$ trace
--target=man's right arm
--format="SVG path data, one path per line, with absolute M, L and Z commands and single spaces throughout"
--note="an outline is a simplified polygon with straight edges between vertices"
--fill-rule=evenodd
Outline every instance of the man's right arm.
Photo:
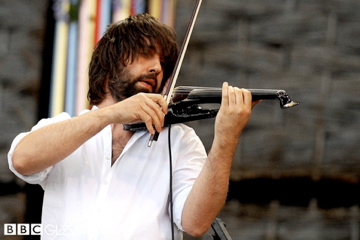
M 12 158 L 12 162 L 14 167 L 17 172 L 23 175 L 29 175 L 38 172 L 55 164 L 65 158 L 77 149 L 82 144 L 93 136 L 106 126 L 106 123 L 98 110 L 95 110 L 83 115 L 48 125 L 31 132 L 24 137 L 18 144 L 15 149 Z
M 153 125 L 159 133 L 164 122 L 164 116 L 167 111 L 167 106 L 165 101 L 161 95 L 157 94 L 139 94 L 112 105 L 95 110 L 79 116 L 42 127 L 26 135 L 17 145 L 12 156 L 12 162 L 13 166 L 17 172 L 23 175 L 30 175 L 47 168 L 59 162 L 68 156 L 84 143 L 99 132 L 105 127 L 110 124 L 120 124 L 140 122 L 145 122 L 150 132 L 154 133 Z

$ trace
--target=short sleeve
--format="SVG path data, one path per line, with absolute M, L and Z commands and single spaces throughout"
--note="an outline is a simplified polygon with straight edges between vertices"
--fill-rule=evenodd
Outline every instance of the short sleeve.
M 179 229 L 183 230 L 182 228 L 181 221 L 182 213 L 185 202 L 190 192 L 195 181 L 200 173 L 207 158 L 206 151 L 201 141 L 192 128 L 187 127 L 183 127 L 184 132 L 181 135 L 181 141 L 174 144 L 172 149 L 177 149 L 176 154 L 177 161 L 174 165 L 173 174 L 173 189 L 174 209 L 173 207 L 174 215 L 174 221 Z M 180 135 L 175 137 L 179 139 Z M 173 127 L 175 128 L 175 124 Z

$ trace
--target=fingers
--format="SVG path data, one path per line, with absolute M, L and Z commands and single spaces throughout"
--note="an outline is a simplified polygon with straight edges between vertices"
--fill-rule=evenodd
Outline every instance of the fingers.
M 222 105 L 227 106 L 229 105 L 228 94 L 228 83 L 226 82 L 224 82 L 222 86 Z
M 104 112 L 108 118 L 109 123 L 128 124 L 136 123 L 141 122 L 145 123 L 148 130 L 151 134 L 155 134 L 155 130 L 159 132 L 161 131 L 164 125 L 165 115 L 167 113 L 168 109 L 167 103 L 164 99 L 160 94 L 143 93 L 139 93 L 117 103 L 104 108 Z
M 241 92 L 241 96 L 243 97 L 242 100 L 245 106 L 251 106 L 252 102 L 252 95 L 248 90 L 244 89 L 239 89 Z
M 146 94 L 147 97 L 152 100 L 152 102 L 158 105 L 159 106 L 160 106 L 161 111 L 165 114 L 167 114 L 168 109 L 168 105 L 164 98 L 161 95 L 157 94 Z M 153 105 L 156 109 L 158 107 L 154 105 Z
M 167 106 L 166 102 L 161 95 L 149 94 L 140 94 L 143 99 L 144 103 L 139 105 L 141 109 L 139 113 L 140 121 L 142 121 L 145 123 L 148 130 L 151 134 L 155 134 L 155 129 L 158 133 L 159 132 L 161 131 L 164 124 L 164 117 L 166 112 L 167 114 Z
M 217 138 L 221 139 L 221 141 L 226 141 L 229 143 L 234 142 L 235 144 L 243 129 L 247 123 L 251 113 L 252 103 L 252 94 L 248 90 L 230 86 L 228 83 L 224 83 L 222 90 L 222 100 L 220 108 L 218 114 L 216 118 L 215 127 L 215 134 Z
M 239 104 L 243 104 L 247 106 L 251 106 L 252 104 L 252 96 L 250 92 L 248 90 L 230 86 L 227 82 L 224 82 L 222 88 L 222 105 L 227 106 L 233 106 Z

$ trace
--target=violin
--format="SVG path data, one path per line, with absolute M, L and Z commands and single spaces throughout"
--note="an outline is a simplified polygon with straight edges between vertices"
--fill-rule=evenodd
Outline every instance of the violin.
M 184 86 L 175 87 L 168 106 L 168 112 L 165 116 L 164 127 L 168 126 L 172 124 L 181 123 L 204 119 L 215 118 L 219 110 L 219 107 L 205 108 L 206 104 L 221 104 L 222 94 L 222 88 L 208 87 Z M 281 110 L 296 106 L 300 103 L 292 101 L 285 90 L 265 89 L 247 89 L 252 95 L 252 101 L 263 100 L 279 100 Z M 136 123 L 132 124 L 124 124 L 124 130 L 132 131 L 145 130 L 147 129 L 145 123 Z

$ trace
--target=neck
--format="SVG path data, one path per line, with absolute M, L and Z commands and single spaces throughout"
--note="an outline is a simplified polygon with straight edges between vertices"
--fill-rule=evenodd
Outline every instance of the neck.
M 111 93 L 107 93 L 105 96 L 105 98 L 101 101 L 102 102 L 98 104 L 97 107 L 101 108 L 109 106 L 115 104 L 116 102 L 112 97 L 110 94 Z
M 126 145 L 134 133 L 135 132 L 129 131 L 127 131 L 123 130 L 123 128 L 122 124 L 113 124 L 112 127 L 112 163 L 113 165 L 124 149 Z
M 119 123 L 120 124 L 111 124 L 112 132 L 112 164 L 114 163 L 119 156 L 123 150 L 125 146 L 130 139 L 134 133 L 134 132 L 130 131 L 126 131 L 123 129 L 123 125 Z M 104 99 L 102 100 L 100 104 L 97 105 L 98 108 L 104 108 L 112 105 L 117 103 L 112 97 L 109 93 L 107 94 L 106 94 Z

